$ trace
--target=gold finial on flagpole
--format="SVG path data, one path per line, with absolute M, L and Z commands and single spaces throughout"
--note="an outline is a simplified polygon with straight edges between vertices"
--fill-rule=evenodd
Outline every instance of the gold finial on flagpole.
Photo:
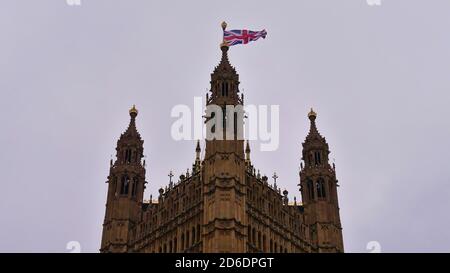
M 226 42 L 224 38 L 221 44 L 220 43 L 220 47 L 223 51 L 226 47 L 227 50 L 229 46 L 227 40 Z M 224 32 L 227 26 L 227 24 L 224 20 L 221 24 L 221 26 L 223 30 Z

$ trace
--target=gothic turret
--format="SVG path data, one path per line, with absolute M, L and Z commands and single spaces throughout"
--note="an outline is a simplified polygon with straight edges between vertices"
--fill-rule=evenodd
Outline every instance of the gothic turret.
M 243 104 L 243 95 L 239 96 L 239 76 L 234 68 L 230 63 L 228 57 L 229 46 L 224 41 L 220 46 L 222 54 L 220 62 L 211 75 L 210 88 L 211 97 L 207 94 L 206 104 L 207 108 L 206 114 L 207 136 L 205 155 L 206 158 L 216 152 L 233 152 L 244 159 L 243 134 L 244 113 Z M 226 28 L 226 24 L 222 24 L 222 28 Z
M 245 166 L 244 145 L 242 132 L 243 128 L 243 101 L 238 95 L 239 76 L 228 60 L 228 45 L 221 43 L 222 58 L 219 64 L 211 75 L 211 97 L 207 96 L 207 109 L 206 113 L 207 135 L 205 153 L 203 162 L 204 194 L 205 198 L 204 221 L 208 224 L 204 227 L 207 232 L 204 237 L 204 246 L 212 252 L 246 252 L 245 237 L 246 232 L 245 205 Z M 221 26 L 225 29 L 226 23 Z
M 133 229 L 139 220 L 140 216 L 145 186 L 145 170 L 144 163 L 141 161 L 143 156 L 143 141 L 136 127 L 136 118 L 138 114 L 137 110 L 134 105 L 129 112 L 131 118 L 128 128 L 120 137 L 117 143 L 116 152 L 116 161 L 110 167 L 110 172 L 108 178 L 108 191 L 105 216 L 103 230 L 101 252 L 129 252 L 128 245 L 131 235 L 129 231 Z
M 212 104 L 223 106 L 226 105 L 236 105 L 243 104 L 243 98 L 239 96 L 239 76 L 236 71 L 234 67 L 230 63 L 228 57 L 228 53 L 229 47 L 224 41 L 220 47 L 222 52 L 222 56 L 220 62 L 216 67 L 211 75 L 211 97 L 207 96 L 207 105 Z M 226 24 L 222 24 L 222 26 L 225 30 Z
M 316 126 L 316 122 L 317 114 L 311 109 L 308 117 L 310 120 L 310 130 L 303 144 L 302 158 L 305 164 L 304 168 L 302 167 L 300 173 L 300 189 L 303 203 L 307 216 L 306 221 L 310 228 L 310 236 L 313 246 L 317 252 L 343 252 L 342 230 L 340 222 L 337 189 L 338 185 L 334 168 L 331 168 L 328 160 L 329 148 L 325 138 L 320 135 Z

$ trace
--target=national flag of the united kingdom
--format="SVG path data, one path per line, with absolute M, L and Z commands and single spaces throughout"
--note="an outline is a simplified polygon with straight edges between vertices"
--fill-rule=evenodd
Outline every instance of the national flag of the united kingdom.
M 265 38 L 267 34 L 266 30 L 258 31 L 253 31 L 247 30 L 243 29 L 245 30 L 224 30 L 224 36 L 223 38 L 226 43 L 230 46 L 236 45 L 239 44 L 246 44 L 252 41 L 256 41 L 257 40 L 261 37 L 265 39 Z

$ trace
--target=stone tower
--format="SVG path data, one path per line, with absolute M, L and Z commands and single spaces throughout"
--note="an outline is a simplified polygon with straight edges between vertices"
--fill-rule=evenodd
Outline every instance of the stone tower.
M 204 161 L 203 162 L 204 220 L 203 245 L 203 252 L 207 253 L 214 252 L 245 252 L 246 248 L 245 242 L 246 232 L 245 203 L 245 171 L 244 142 L 241 135 L 243 123 L 243 97 L 239 95 L 239 76 L 229 62 L 227 53 L 228 47 L 224 42 L 221 46 L 222 56 L 219 64 L 211 75 L 211 96 L 207 95 L 207 111 L 206 115 L 207 131 L 207 136 Z M 207 126 L 210 121 L 215 121 L 212 126 Z M 227 27 L 224 23 L 223 28 Z
M 303 203 L 298 203 L 295 197 L 291 203 L 287 191 L 279 186 L 293 182 L 278 180 L 277 174 L 273 175 L 273 183 L 253 165 L 249 141 L 245 145 L 243 136 L 244 122 L 244 99 L 239 89 L 239 76 L 227 57 L 229 48 L 225 42 L 221 44 L 221 59 L 211 75 L 210 88 L 206 95 L 206 111 L 205 115 L 206 135 L 203 154 L 201 142 L 197 141 L 192 169 L 180 172 L 179 178 L 172 179 L 175 175 L 170 171 L 168 185 L 159 189 L 157 200 L 143 201 L 145 185 L 145 161 L 141 163 L 143 152 L 143 142 L 136 128 L 137 111 L 134 106 L 130 111 L 131 120 L 127 130 L 121 136 L 117 143 L 117 160 L 111 163 L 108 179 L 108 189 L 101 247 L 100 252 L 179 253 L 293 253 L 318 252 L 343 252 L 342 231 L 339 214 L 335 168 L 328 161 L 329 148 L 327 143 L 317 130 L 315 122 L 317 115 L 311 110 L 308 116 L 311 122 L 310 130 L 303 145 L 303 161 L 300 173 L 300 189 Z M 221 28 L 227 28 L 224 22 Z
M 129 112 L 131 119 L 128 128 L 120 137 L 117 143 L 116 152 L 116 162 L 110 161 L 110 172 L 108 178 L 108 190 L 104 223 L 101 247 L 100 252 L 129 252 L 129 242 L 132 235 L 130 233 L 135 227 L 140 220 L 144 189 L 145 189 L 145 161 L 141 162 L 143 155 L 143 141 L 136 128 L 136 118 L 138 114 L 137 110 L 134 105 Z
M 317 115 L 311 108 L 308 118 L 310 119 L 310 130 L 303 145 L 302 158 L 306 166 L 302 165 L 300 173 L 300 189 L 305 210 L 307 216 L 306 221 L 310 229 L 310 234 L 311 244 L 314 250 L 318 252 L 344 252 L 343 245 L 342 230 L 339 213 L 338 197 L 337 192 L 338 182 L 336 178 L 335 166 L 330 166 L 328 156 L 330 152 L 329 147 L 324 137 L 321 136 L 317 129 L 315 122 Z

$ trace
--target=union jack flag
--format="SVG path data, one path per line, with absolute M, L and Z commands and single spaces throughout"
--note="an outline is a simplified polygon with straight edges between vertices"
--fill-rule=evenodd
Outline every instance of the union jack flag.
M 267 34 L 266 30 L 258 31 L 251 31 L 247 30 L 243 29 L 245 30 L 224 30 L 224 34 L 223 38 L 226 43 L 230 46 L 236 45 L 239 44 L 246 44 L 252 41 L 256 41 L 257 40 L 261 37 L 265 39 L 265 38 Z

